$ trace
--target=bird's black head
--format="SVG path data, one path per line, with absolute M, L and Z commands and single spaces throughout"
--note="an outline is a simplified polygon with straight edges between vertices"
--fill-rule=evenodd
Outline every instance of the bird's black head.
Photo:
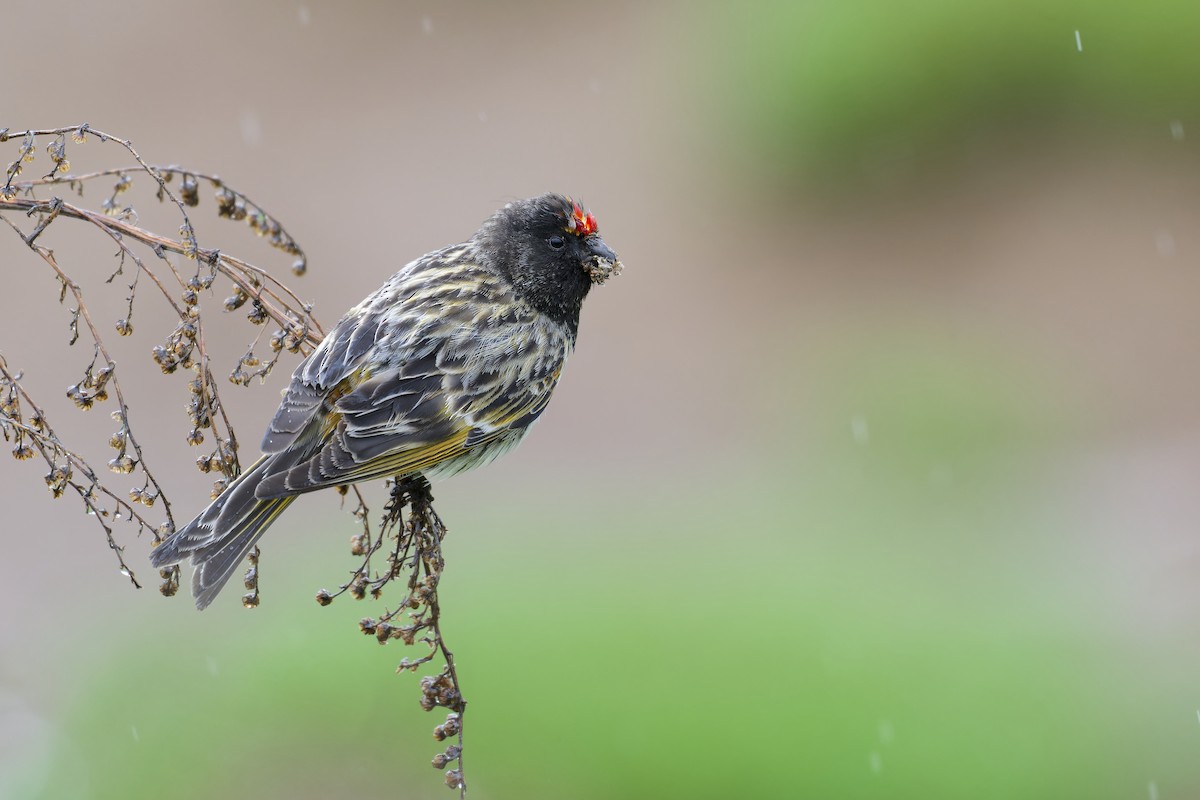
M 582 301 L 593 284 L 600 284 L 621 271 L 621 264 L 615 253 L 600 239 L 595 219 L 581 204 L 563 195 L 549 193 L 537 197 L 508 204 L 486 221 L 475 237 L 482 257 L 492 263 L 488 264 L 510 279 L 520 296 L 543 313 L 574 328 L 577 324 Z

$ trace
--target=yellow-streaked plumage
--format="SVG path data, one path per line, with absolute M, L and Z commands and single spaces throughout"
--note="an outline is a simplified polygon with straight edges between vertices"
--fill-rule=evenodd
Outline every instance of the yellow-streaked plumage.
M 595 232 L 595 221 L 577 204 L 561 195 L 545 195 L 502 208 L 468 242 L 436 251 L 408 264 L 344 317 L 297 369 L 262 442 L 263 457 L 232 483 L 208 508 L 152 552 L 151 561 L 160 568 L 190 556 L 195 566 L 192 589 L 200 609 L 210 602 L 254 543 L 298 494 L 353 482 L 418 474 L 439 478 L 488 463 L 516 445 L 545 408 L 576 338 L 580 306 L 590 287 L 619 271 L 620 263 Z M 589 225 L 567 224 L 578 219 L 590 220 Z

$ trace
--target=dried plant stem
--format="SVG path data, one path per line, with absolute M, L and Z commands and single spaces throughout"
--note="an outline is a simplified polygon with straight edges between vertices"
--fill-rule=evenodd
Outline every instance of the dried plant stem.
M 0 127 L 0 144 L 12 142 L 19 152 L 0 178 L 0 219 L 48 266 L 59 284 L 58 303 L 71 302 L 68 345 L 91 338 L 91 361 L 66 395 L 78 409 L 87 410 L 113 396 L 117 409 L 110 414 L 119 426 L 107 442 L 118 453 L 106 466 L 119 476 L 137 475 L 126 499 L 109 474 L 103 478 L 81 453 L 87 450 L 65 445 L 50 425 L 42 404 L 35 402 L 20 369 L 11 369 L 0 351 L 0 433 L 20 461 L 40 456 L 49 469 L 44 481 L 55 499 L 72 490 L 100 525 L 124 575 L 141 588 L 116 539 L 115 522 L 121 520 L 151 534 L 156 542 L 176 529 L 172 505 L 146 460 L 150 455 L 131 427 L 129 402 L 103 334 L 105 328 L 88 305 L 91 290 L 45 245 L 65 219 L 88 223 L 116 246 L 117 265 L 104 283 L 112 284 L 131 262 L 125 316 L 115 322 L 118 335 L 132 335 L 137 288 L 145 277 L 175 315 L 175 327 L 151 352 L 161 372 L 190 371 L 187 443 L 197 447 L 209 433 L 215 440 L 215 450 L 197 457 L 196 465 L 203 473 L 216 472 L 215 498 L 240 471 L 237 437 L 219 390 L 205 328 L 210 306 L 202 314 L 200 297 L 219 280 L 230 282 L 233 294 L 222 304 L 228 313 L 247 305 L 246 318 L 259 329 L 228 375 L 239 386 L 267 376 L 285 354 L 306 354 L 325 336 L 309 305 L 269 271 L 198 243 L 187 209 L 199 204 L 201 180 L 213 187 L 218 217 L 244 222 L 276 249 L 295 257 L 291 270 L 298 275 L 306 270 L 306 256 L 284 227 L 260 205 L 216 176 L 173 166 L 161 167 L 148 164 L 127 140 L 84 126 L 36 129 L 15 133 Z M 382 644 L 398 638 L 408 646 L 420 642 L 428 649 L 415 659 L 402 658 L 396 671 L 414 671 L 436 660 L 445 662 L 439 673 L 421 678 L 421 707 L 450 712 L 433 730 L 438 742 L 454 741 L 434 757 L 433 766 L 445 770 L 445 783 L 466 798 L 463 764 L 463 720 L 466 706 L 453 653 L 445 643 L 438 589 L 445 562 L 441 546 L 447 530 L 434 509 L 429 483 L 421 476 L 405 476 L 394 482 L 377 528 L 372 528 L 369 508 L 357 486 L 353 512 L 362 529 L 352 537 L 352 553 L 363 559 L 336 593 L 318 592 L 322 606 L 346 592 L 357 599 L 380 599 L 386 585 L 399 578 L 405 588 L 400 604 L 377 619 L 362 619 L 359 628 Z M 139 176 L 150 176 L 156 200 L 172 205 L 181 220 L 177 239 L 140 227 L 136 210 L 121 199 Z M 137 165 L 70 174 L 67 147 L 82 144 L 90 137 L 122 147 Z M 115 178 L 99 210 L 56 196 L 41 196 L 62 187 L 81 198 L 86 187 Z M 251 551 L 242 602 L 250 608 L 260 603 L 258 548 Z M 35 144 L 46 139 L 51 168 L 42 176 L 20 181 L 25 165 L 36 160 Z M 162 594 L 174 595 L 180 584 L 178 566 L 160 570 Z M 269 336 L 270 356 L 257 356 L 269 319 L 280 327 Z M 145 512 L 160 502 L 166 520 L 156 525 Z
M 444 722 L 433 729 L 437 741 L 457 740 L 433 759 L 433 766 L 441 770 L 457 761 L 457 766 L 445 772 L 446 783 L 466 798 L 466 783 L 463 770 L 463 718 L 466 707 L 452 650 L 447 645 L 441 628 L 441 608 L 438 589 L 445 561 L 441 545 L 448 531 L 432 505 L 433 499 L 428 481 L 420 476 L 408 476 L 393 483 L 377 532 L 372 532 L 366 507 L 360 495 L 355 513 L 363 523 L 363 531 L 352 538 L 352 553 L 363 556 L 363 562 L 336 592 L 318 591 L 316 601 L 325 606 L 347 591 L 355 599 L 380 598 L 384 587 L 396 579 L 406 579 L 407 594 L 396 608 L 376 618 L 363 618 L 359 628 L 382 644 L 398 639 L 407 645 L 424 643 L 429 651 L 415 659 L 402 658 L 396 671 L 414 671 L 440 657 L 445 665 L 439 674 L 422 678 L 422 707 L 428 711 L 440 706 L 451 711 Z M 389 539 L 393 541 L 383 570 L 372 572 L 371 561 Z
M 270 317 L 280 325 L 287 327 L 294 325 L 296 321 L 285 309 L 308 308 L 293 292 L 264 270 L 220 251 L 201 248 L 187 242 L 164 237 L 124 221 L 64 202 L 60 199 L 41 200 L 15 197 L 7 200 L 0 196 L 0 210 L 14 210 L 29 214 L 40 212 L 51 213 L 90 222 L 113 235 L 126 236 L 148 245 L 158 253 L 165 252 L 195 256 L 200 262 L 214 266 L 241 291 L 261 303 Z M 303 337 L 309 345 L 315 345 L 324 337 L 324 331 L 316 321 L 310 317 Z M 10 221 L 4 218 L 32 248 L 35 236 L 27 237 Z M 34 230 L 39 235 L 47 223 Z
M 118 266 L 105 283 L 112 283 L 130 261 L 136 267 L 129 288 L 126 316 L 115 324 L 119 335 L 131 335 L 136 289 L 146 275 L 177 317 L 177 327 L 152 353 L 163 372 L 175 372 L 179 366 L 192 370 L 190 416 L 193 426 L 186 440 L 195 447 L 211 431 L 217 449 L 196 461 L 202 471 L 222 474 L 213 491 L 218 492 L 240 471 L 237 438 L 217 386 L 199 302 L 200 292 L 211 287 L 218 276 L 231 281 L 235 296 L 224 303 L 228 310 L 250 300 L 249 320 L 257 325 L 273 319 L 281 328 L 270 338 L 274 354 L 263 365 L 252 349 L 239 359 L 230 378 L 242 384 L 267 375 L 285 352 L 303 353 L 324 336 L 308 305 L 269 272 L 220 251 L 199 246 L 186 207 L 199 204 L 198 175 L 176 167 L 157 168 L 146 162 L 127 140 L 84 126 L 31 130 L 16 134 L 0 128 L 0 144 L 20 137 L 17 157 L 8 164 L 0 191 L 0 218 L 49 266 L 60 285 L 59 302 L 72 298 L 69 345 L 75 345 L 83 331 L 92 339 L 93 355 L 80 381 L 68 390 L 68 396 L 79 409 L 89 409 L 113 395 L 119 408 L 112 415 L 120 425 L 108 443 L 119 452 L 107 465 L 117 474 L 141 473 L 143 484 L 128 491 L 131 502 L 149 507 L 161 501 L 167 521 L 155 527 L 138 514 L 139 530 L 149 528 L 156 541 L 176 528 L 171 506 L 156 475 L 149 469 L 143 444 L 130 423 L 128 400 L 117 374 L 117 367 L 78 281 L 42 241 L 54 224 L 64 219 L 86 221 L 117 246 Z M 37 451 L 62 456 L 67 450 L 38 425 L 25 425 L 22 409 L 44 424 L 45 416 L 22 383 L 19 374 L 6 370 L 12 382 L 0 413 L 0 432 L 17 440 L 13 455 L 22 460 Z M 216 177 L 204 175 L 217 189 L 218 214 L 245 221 L 278 249 L 298 257 L 292 269 L 299 274 L 306 261 L 301 249 L 273 216 Z M 177 240 L 140 227 L 133 207 L 116 203 L 139 173 L 152 178 L 157 199 L 172 204 L 182 220 Z M 69 175 L 68 144 L 82 145 L 90 137 L 122 147 L 137 166 Z M 37 197 L 39 191 L 62 186 L 81 196 L 86 185 L 112 175 L 118 178 L 100 211 L 56 197 Z M 20 181 L 25 165 L 36 160 L 35 143 L 50 138 L 46 151 L 54 166 L 42 177 Z M 112 546 L 112 527 L 104 519 L 125 516 L 128 508 L 92 509 L 100 521 Z M 171 262 L 171 253 L 196 262 L 196 273 L 188 278 Z M 178 569 L 162 571 L 164 593 L 172 594 L 178 584 Z M 95 496 L 119 499 L 120 493 L 104 486 L 93 469 L 88 477 L 105 490 Z M 132 246 L 144 246 L 157 257 L 157 271 Z M 46 480 L 56 498 L 68 484 L 50 476 Z M 35 219 L 24 231 L 7 213 Z M 167 186 L 174 176 L 180 178 L 179 193 Z M 260 326 L 254 342 L 261 340 L 264 329 Z
M 5 412 L 0 424 L 7 440 L 10 429 L 17 431 L 18 440 L 28 439 L 51 470 L 47 475 L 47 483 L 53 492 L 61 493 L 63 489 L 70 488 L 80 497 L 89 513 L 94 516 L 105 532 L 109 547 L 116 555 L 121 570 L 137 589 L 141 587 L 133 571 L 123 559 L 124 548 L 115 542 L 113 526 L 108 521 L 115 513 L 97 503 L 96 494 L 100 493 L 110 499 L 116 514 L 124 513 L 143 529 L 159 535 L 158 529 L 129 503 L 104 486 L 86 459 L 62 443 L 49 425 L 45 413 L 23 387 L 20 374 L 11 372 L 5 360 L 0 355 L 0 390 L 10 395 L 18 395 L 31 411 L 31 423 L 27 423 Z M 73 475 L 76 470 L 87 479 L 87 485 L 75 481 Z M 66 463 L 66 469 L 59 462 L 60 458 Z
M 154 487 L 155 496 L 161 498 L 170 528 L 174 531 L 175 525 L 170 504 L 163 492 L 160 484 L 146 464 L 142 448 L 134 433 L 125 410 L 129 408 L 115 373 L 115 363 L 109 354 L 87 308 L 78 284 L 61 269 L 53 253 L 46 248 L 34 243 L 35 236 L 26 237 L 27 243 L 52 269 L 63 287 L 70 291 L 76 303 L 76 314 L 82 317 L 94 340 L 97 353 L 104 361 L 110 377 L 104 383 L 111 386 L 122 411 L 124 428 L 127 432 L 126 440 L 133 449 L 149 483 Z M 157 529 L 151 526 L 156 542 L 162 538 Z M 7 219 L 3 219 L 20 235 L 20 230 Z M 39 232 L 46 226 L 42 225 L 35 232 Z

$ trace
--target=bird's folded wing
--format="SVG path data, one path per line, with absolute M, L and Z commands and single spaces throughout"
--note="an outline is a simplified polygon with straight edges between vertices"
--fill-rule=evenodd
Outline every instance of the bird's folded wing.
M 545 408 L 561 370 L 567 347 L 565 341 L 526 354 L 494 352 L 480 360 L 479 349 L 445 343 L 423 356 L 374 372 L 362 367 L 331 390 L 319 403 L 325 405 L 301 426 L 285 418 L 277 427 L 304 428 L 292 435 L 291 447 L 313 447 L 313 454 L 285 471 L 262 478 L 255 495 L 264 498 L 309 491 L 323 487 L 419 472 L 462 455 L 505 434 L 528 427 Z M 280 417 L 302 407 L 303 399 L 280 409 Z

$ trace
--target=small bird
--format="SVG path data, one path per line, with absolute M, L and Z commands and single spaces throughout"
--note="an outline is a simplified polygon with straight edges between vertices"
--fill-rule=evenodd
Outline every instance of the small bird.
M 198 609 L 208 606 L 265 530 L 300 493 L 379 478 L 446 477 L 490 462 L 516 446 L 545 408 L 576 340 L 582 302 L 592 287 L 621 272 L 621 261 L 600 237 L 594 215 L 568 196 L 551 193 L 509 204 L 492 215 L 468 241 L 426 254 L 408 264 L 346 315 L 296 369 L 262 441 L 262 456 L 194 519 L 151 550 L 150 561 L 159 569 L 190 558 L 195 568 L 191 588 Z

